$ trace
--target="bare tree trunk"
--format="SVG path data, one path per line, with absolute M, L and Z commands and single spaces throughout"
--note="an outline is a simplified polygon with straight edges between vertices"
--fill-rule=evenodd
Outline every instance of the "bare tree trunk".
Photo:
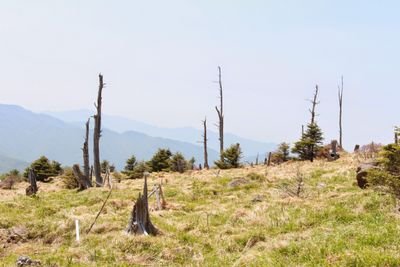
M 96 186 L 102 186 L 103 184 L 103 180 L 101 175 L 100 158 L 100 152 L 99 143 L 101 135 L 101 119 L 102 97 L 102 91 L 104 87 L 103 78 L 103 77 L 100 73 L 99 76 L 99 85 L 97 103 L 95 106 L 97 110 L 97 114 L 95 115 L 94 116 L 94 139 L 93 137 L 94 145 L 93 149 L 94 155 L 93 153 L 94 159 L 94 173 L 96 181 Z
M 89 179 L 92 183 L 93 180 L 93 165 L 91 165 Z
M 309 110 L 311 114 L 311 124 L 314 124 L 315 122 L 315 115 L 316 117 L 315 110 L 317 104 L 318 106 L 319 102 L 317 102 L 318 92 L 318 85 L 316 85 L 316 88 L 315 93 L 313 98 L 314 99 L 309 101 L 312 103 L 312 108 L 313 109 Z
M 220 97 L 219 95 L 220 101 L 220 106 L 218 109 L 217 105 L 215 108 L 217 112 L 219 120 L 218 126 L 219 130 L 220 151 L 220 159 L 222 163 L 224 159 L 223 157 L 224 143 L 224 122 L 223 103 L 223 94 L 222 79 L 221 68 L 222 67 L 218 66 L 219 76 L 219 89 Z
M 255 162 L 255 165 L 258 165 L 259 163 L 259 154 L 257 154 Z
M 317 101 L 319 88 L 318 89 L 318 85 L 315 86 L 315 91 L 313 99 L 309 101 L 312 103 L 312 108 L 313 109 L 309 110 L 311 114 L 311 125 L 315 124 L 315 120 L 316 114 L 315 112 L 316 106 L 321 102 Z M 312 145 L 308 148 L 310 148 L 309 154 L 310 158 L 310 161 L 313 162 L 316 155 L 315 151 L 315 147 L 316 146 Z
M 208 158 L 207 141 L 208 141 L 207 136 L 207 121 L 205 117 L 205 120 L 201 122 L 203 122 L 203 139 L 204 157 L 204 167 L 205 169 L 209 169 Z
M 396 132 L 394 136 L 394 141 L 397 146 L 398 143 L 398 133 Z
M 85 140 L 83 146 L 83 152 L 84 174 L 87 178 L 88 179 L 92 179 L 90 178 L 90 174 L 89 155 L 89 142 L 88 144 L 89 136 L 89 128 L 90 118 L 89 118 L 86 123 L 86 129 Z
M 72 168 L 74 175 L 79 184 L 79 188 L 80 190 L 84 190 L 89 188 L 92 187 L 92 184 L 89 178 L 83 174 L 82 173 L 78 164 L 74 164 Z
M 339 86 L 338 91 L 339 109 L 339 147 L 342 148 L 343 148 L 343 143 L 342 136 L 343 132 L 342 125 L 342 120 L 343 96 L 343 86 L 344 88 L 343 75 L 341 78 L 341 89 Z

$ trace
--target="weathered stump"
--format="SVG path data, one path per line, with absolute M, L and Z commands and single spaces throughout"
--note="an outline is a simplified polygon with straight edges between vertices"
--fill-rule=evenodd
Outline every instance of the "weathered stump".
M 148 201 L 147 178 L 148 175 L 145 174 L 144 178 L 144 182 L 143 195 L 139 194 L 138 200 L 136 202 L 133 208 L 126 232 L 130 234 L 145 235 L 155 235 L 159 232 L 151 222 L 149 214 Z
M 358 166 L 356 172 L 357 172 L 356 177 L 358 186 L 362 189 L 365 189 L 367 186 L 368 188 L 368 182 L 366 178 L 368 174 L 368 172 L 372 169 L 376 169 L 378 164 L 377 162 L 369 162 L 367 163 L 363 163 Z
M 74 175 L 79 184 L 79 189 L 82 190 L 89 189 L 87 188 L 92 187 L 92 184 L 90 179 L 83 174 L 82 173 L 78 164 L 74 164 L 72 168 L 73 170 Z
M 328 156 L 328 160 L 331 161 L 332 161 L 336 160 L 340 158 L 340 156 L 337 152 L 338 148 L 337 147 L 338 143 L 337 140 L 332 140 L 331 143 L 330 152 Z
M 35 195 L 37 192 L 38 191 L 37 182 L 36 176 L 33 170 L 31 168 L 29 171 L 28 177 L 28 181 L 30 184 L 26 189 L 26 195 L 29 196 Z

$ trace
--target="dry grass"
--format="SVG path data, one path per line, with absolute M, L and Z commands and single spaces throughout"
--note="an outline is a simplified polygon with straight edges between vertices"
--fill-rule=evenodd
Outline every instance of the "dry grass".
M 161 181 L 168 205 L 166 210 L 151 212 L 152 221 L 162 234 L 158 236 L 128 236 L 124 232 L 134 200 L 142 189 L 143 180 L 125 180 L 117 184 L 101 216 L 89 235 L 85 235 L 85 230 L 89 227 L 108 192 L 107 188 L 94 188 L 81 192 L 63 189 L 59 180 L 49 184 L 40 183 L 39 194 L 34 198 L 24 197 L 25 183 L 17 184 L 15 190 L 0 190 L 0 259 L 4 266 L 14 266 L 18 255 L 27 255 L 42 262 L 46 266 L 248 266 L 341 266 L 345 265 L 364 266 L 400 266 L 400 253 L 397 237 L 400 233 L 399 220 L 396 202 L 392 197 L 368 190 L 362 191 L 354 185 L 357 160 L 350 155 L 333 162 L 291 162 L 271 167 L 258 166 L 234 170 L 206 170 L 175 174 L 164 173 L 152 174 L 148 188 Z M 299 170 L 304 176 L 304 196 L 300 198 L 288 196 L 281 189 L 283 184 L 294 181 Z M 82 228 L 81 243 L 74 241 L 74 219 L 80 220 Z M 16 229 L 22 229 L 23 239 L 8 242 L 9 235 Z M 239 177 L 249 182 L 232 187 L 227 184 Z

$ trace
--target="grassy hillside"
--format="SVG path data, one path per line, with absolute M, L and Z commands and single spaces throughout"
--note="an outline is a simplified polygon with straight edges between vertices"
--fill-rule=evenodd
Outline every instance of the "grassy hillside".
M 27 184 L 21 184 L 13 191 L 0 191 L 0 260 L 4 266 L 14 266 L 18 255 L 27 255 L 49 266 L 124 266 L 157 265 L 180 266 L 400 266 L 400 260 L 400 218 L 397 203 L 391 196 L 369 190 L 361 190 L 354 184 L 356 162 L 350 155 L 335 162 L 290 163 L 268 168 L 261 166 L 236 170 L 216 171 L 218 170 L 200 171 L 182 174 L 152 174 L 149 187 L 163 178 L 168 210 L 152 211 L 151 218 L 154 224 L 163 233 L 158 236 L 128 236 L 124 232 L 134 200 L 142 188 L 143 180 L 123 181 L 115 187 L 103 213 L 89 235 L 84 233 L 94 219 L 107 194 L 107 189 L 95 188 L 78 193 L 73 190 L 60 189 L 60 181 L 49 184 L 40 184 L 40 192 L 36 198 L 25 197 L 23 191 Z M 301 197 L 289 196 L 286 188 L 296 184 L 296 176 L 304 175 L 304 192 Z M 79 219 L 83 229 L 80 244 L 74 240 L 74 219 Z M 231 188 L 230 183 L 237 178 L 243 178 L 249 182 Z M 154 198 L 149 202 L 154 205 Z

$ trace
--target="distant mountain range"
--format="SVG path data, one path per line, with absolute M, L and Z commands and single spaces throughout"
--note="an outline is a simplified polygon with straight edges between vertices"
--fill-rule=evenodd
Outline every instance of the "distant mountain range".
M 0 174 L 8 171 L 14 169 L 21 170 L 28 166 L 28 162 L 23 161 L 15 159 L 0 155 Z
M 114 116 L 103 114 L 102 119 L 103 126 L 111 130 L 121 133 L 128 131 L 136 131 L 155 137 L 161 137 L 190 143 L 198 146 L 199 142 L 202 138 L 202 132 L 201 130 L 189 127 L 173 128 L 163 128 L 119 116 Z M 224 137 L 225 145 L 228 146 L 236 143 L 240 143 L 245 159 L 255 158 L 259 153 L 262 158 L 267 152 L 275 150 L 278 144 L 257 141 L 245 138 L 229 133 L 225 133 Z M 82 126 L 88 118 L 94 114 L 94 112 L 89 110 L 73 110 L 75 111 L 53 112 L 44 112 L 44 113 L 75 125 Z M 213 131 L 208 130 L 208 147 L 216 151 L 219 151 L 219 146 L 218 133 Z
M 56 160 L 65 165 L 70 165 L 82 162 L 82 153 L 81 149 L 84 137 L 84 122 L 93 112 L 86 110 L 63 112 L 46 112 L 47 114 L 34 113 L 19 106 L 0 104 L 0 174 L 14 168 L 21 170 L 34 160 L 43 155 L 52 160 Z M 195 157 L 198 163 L 203 162 L 203 153 L 202 148 L 197 142 L 201 136 L 201 131 L 193 128 L 179 128 L 173 129 L 156 127 L 147 124 L 116 116 L 103 115 L 103 129 L 101 141 L 101 158 L 106 159 L 115 164 L 118 169 L 122 169 L 126 161 L 133 153 L 139 160 L 148 160 L 158 148 L 168 148 L 175 152 L 180 151 L 187 157 Z M 230 134 L 226 134 L 226 144 L 240 142 L 247 157 L 275 149 L 275 144 L 258 142 L 238 137 Z M 217 159 L 218 138 L 216 133 L 210 131 L 209 157 L 211 162 Z

